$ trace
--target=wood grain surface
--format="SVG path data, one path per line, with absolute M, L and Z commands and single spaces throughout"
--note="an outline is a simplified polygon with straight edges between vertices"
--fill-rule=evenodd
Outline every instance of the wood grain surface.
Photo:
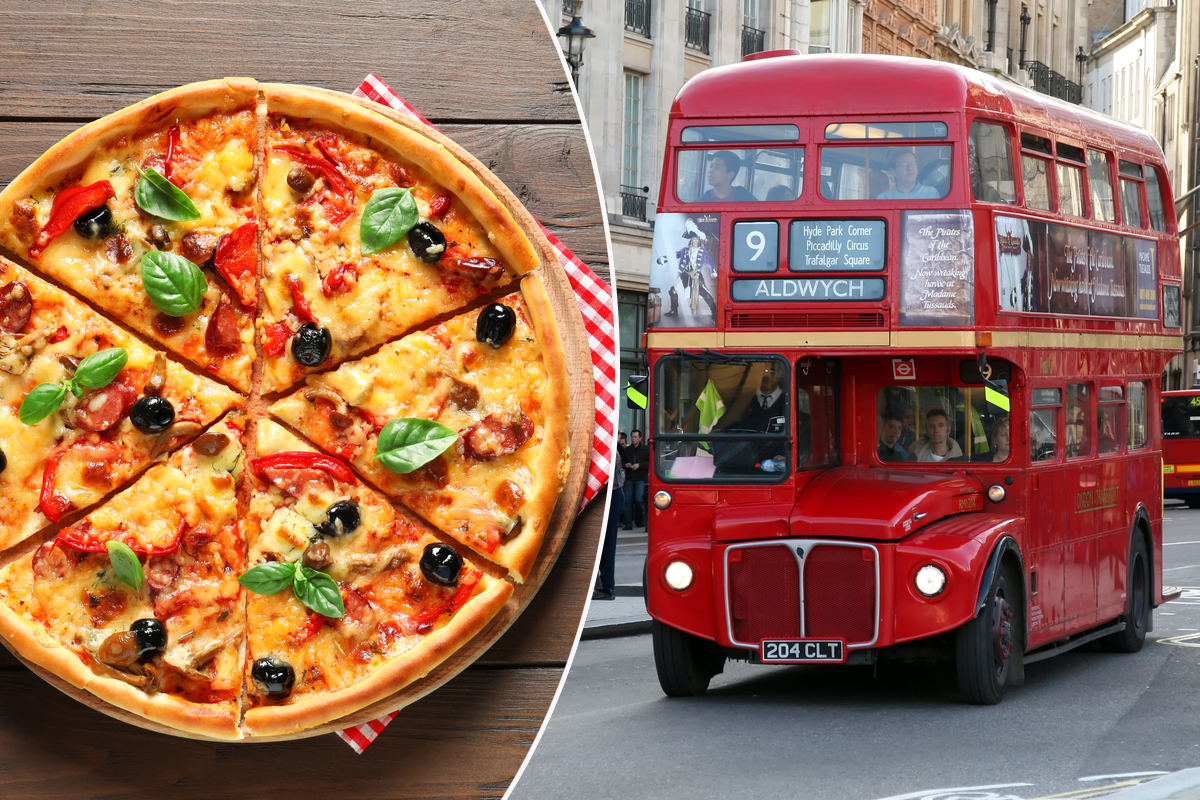
M 371 71 L 379 75 L 443 131 L 490 168 L 546 227 L 602 275 L 608 270 L 599 202 L 584 135 L 552 40 L 533 0 L 382 2 L 257 2 L 249 0 L 125 3 L 5 1 L 0 12 L 0 185 L 4 185 L 41 152 L 79 125 L 169 87 L 208 78 L 236 75 L 350 91 Z M 542 589 L 516 623 L 477 663 L 434 693 L 407 707 L 361 757 L 333 735 L 298 741 L 251 745 L 197 742 L 155 734 L 111 719 L 57 692 L 0 648 L 0 797 L 266 797 L 300 791 L 305 798 L 500 797 L 516 772 L 542 722 L 572 647 L 591 582 L 603 511 L 602 497 L 579 517 Z

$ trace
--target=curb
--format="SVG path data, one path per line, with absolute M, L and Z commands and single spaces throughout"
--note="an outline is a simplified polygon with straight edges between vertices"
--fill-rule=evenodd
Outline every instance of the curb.
M 651 619 L 607 624 L 585 627 L 580 637 L 581 640 L 590 640 L 639 635 L 651 632 Z

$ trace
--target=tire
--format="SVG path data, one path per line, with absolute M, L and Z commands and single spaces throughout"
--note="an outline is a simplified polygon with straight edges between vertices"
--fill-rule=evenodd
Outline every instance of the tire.
M 1149 558 L 1146 549 L 1145 541 L 1140 531 L 1136 531 L 1133 538 L 1128 566 L 1127 595 L 1127 608 L 1121 619 L 1125 624 L 1125 629 L 1100 639 L 1103 649 L 1110 652 L 1135 653 L 1142 650 L 1152 613 L 1152 593 Z
M 1008 565 L 1002 565 L 993 578 L 982 611 L 958 630 L 956 640 L 956 664 L 959 688 L 967 702 L 978 705 L 995 705 L 1003 699 L 1018 654 L 1014 652 L 1023 640 L 1020 632 L 1022 615 L 1020 602 L 1015 595 L 1015 583 L 1011 578 Z
M 712 677 L 722 672 L 725 659 L 717 645 L 653 620 L 652 625 L 653 648 L 656 668 L 662 690 L 668 697 L 692 697 L 702 695 L 707 689 Z
M 1188 508 L 1195 509 L 1200 508 L 1200 496 L 1188 496 L 1184 501 Z

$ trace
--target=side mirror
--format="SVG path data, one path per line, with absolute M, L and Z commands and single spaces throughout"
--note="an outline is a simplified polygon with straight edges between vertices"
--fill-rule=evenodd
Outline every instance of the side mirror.
M 631 376 L 625 390 L 627 407 L 631 409 L 640 409 L 645 410 L 647 406 L 648 376 Z

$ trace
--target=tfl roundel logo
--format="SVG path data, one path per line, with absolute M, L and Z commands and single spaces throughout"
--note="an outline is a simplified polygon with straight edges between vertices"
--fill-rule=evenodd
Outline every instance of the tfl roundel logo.
M 893 374 L 894 380 L 916 380 L 915 363 L 913 359 L 892 358 Z

